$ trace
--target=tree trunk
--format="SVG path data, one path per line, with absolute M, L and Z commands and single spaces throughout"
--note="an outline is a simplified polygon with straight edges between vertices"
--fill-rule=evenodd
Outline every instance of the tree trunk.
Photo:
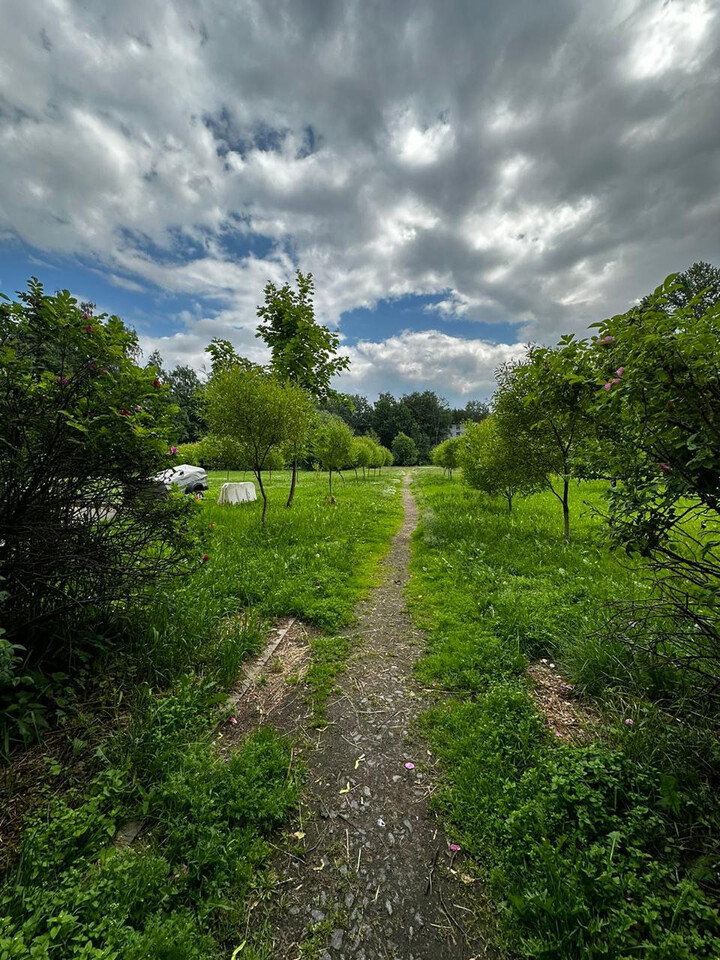
M 330 468 L 329 473 L 329 496 L 332 497 L 332 468 Z
M 292 469 L 291 484 L 288 499 L 286 504 L 286 508 L 290 508 L 293 503 L 295 492 L 297 477 L 297 460 L 295 457 L 292 462 Z
M 563 508 L 564 530 L 564 535 L 566 542 L 570 543 L 570 529 L 569 506 L 569 478 L 565 475 L 563 485 L 563 497 L 562 502 Z
M 508 510 L 511 514 L 512 510 L 512 507 L 513 495 L 511 494 L 505 494 L 508 504 Z
M 263 501 L 263 507 L 261 519 L 261 524 L 264 525 L 266 520 L 267 504 L 267 497 L 265 489 L 263 484 L 260 470 L 255 471 L 256 476 L 262 497 Z

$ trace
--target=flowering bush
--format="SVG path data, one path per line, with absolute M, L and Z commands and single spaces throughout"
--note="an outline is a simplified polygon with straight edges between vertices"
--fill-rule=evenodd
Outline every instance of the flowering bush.
M 65 290 L 49 297 L 35 279 L 15 303 L 3 295 L 0 301 L 0 500 L 0 572 L 6 594 L 0 601 L 0 611 L 8 642 L 22 642 L 30 665 L 56 669 L 59 662 L 68 662 L 70 645 L 82 648 L 83 636 L 103 636 L 102 626 L 117 620 L 123 602 L 141 603 L 167 577 L 185 568 L 184 561 L 192 555 L 190 514 L 195 506 L 179 497 L 164 497 L 149 478 L 167 466 L 171 409 L 164 388 L 134 362 L 138 351 L 136 336 L 116 317 L 94 316 Z

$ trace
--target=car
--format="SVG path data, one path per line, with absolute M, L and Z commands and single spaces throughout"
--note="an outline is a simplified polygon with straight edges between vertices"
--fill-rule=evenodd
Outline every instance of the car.
M 181 464 L 168 469 L 157 475 L 153 479 L 163 484 L 166 490 L 170 490 L 171 486 L 176 486 L 185 493 L 196 493 L 208 490 L 207 472 L 204 468 L 187 464 Z

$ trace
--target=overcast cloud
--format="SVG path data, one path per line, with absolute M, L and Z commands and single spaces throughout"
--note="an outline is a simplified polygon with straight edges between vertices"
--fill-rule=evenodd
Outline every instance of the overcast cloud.
M 399 329 L 346 342 L 354 364 L 344 388 L 370 393 L 389 386 L 400 391 L 425 384 L 450 396 L 488 395 L 494 367 L 530 338 L 547 342 L 627 306 L 673 271 L 701 258 L 720 262 L 720 10 L 715 0 L 541 0 L 395 0 L 391 4 L 364 0 L 243 0 L 121 0 L 0 0 L 0 240 L 52 255 L 74 255 L 80 264 L 100 270 L 120 289 L 160 289 L 188 299 L 163 337 L 146 330 L 145 346 L 159 345 L 167 360 L 202 364 L 203 346 L 220 334 L 256 357 L 255 308 L 267 279 L 282 281 L 298 266 L 315 274 L 320 317 L 341 329 L 343 312 L 411 294 L 436 295 L 436 331 Z M 491 343 L 484 323 L 516 324 L 506 344 Z M 475 322 L 478 334 L 463 338 L 447 332 L 450 319 Z

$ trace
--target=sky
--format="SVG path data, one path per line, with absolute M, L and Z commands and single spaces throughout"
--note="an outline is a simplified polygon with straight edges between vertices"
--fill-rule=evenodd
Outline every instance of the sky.
M 709 0 L 270 0 L 0 0 L 0 291 L 13 295 L 34 274 L 51 290 L 65 288 L 136 327 L 145 353 L 159 349 L 167 364 L 206 365 L 205 346 L 214 337 L 225 337 L 252 360 L 268 359 L 254 329 L 265 283 L 291 280 L 297 268 L 314 273 L 317 318 L 338 331 L 352 365 L 334 386 L 369 396 L 432 388 L 456 405 L 491 394 L 494 370 L 530 342 L 553 343 L 565 332 L 583 334 L 590 323 L 625 310 L 669 275 L 700 259 L 720 264 L 720 3 Z

